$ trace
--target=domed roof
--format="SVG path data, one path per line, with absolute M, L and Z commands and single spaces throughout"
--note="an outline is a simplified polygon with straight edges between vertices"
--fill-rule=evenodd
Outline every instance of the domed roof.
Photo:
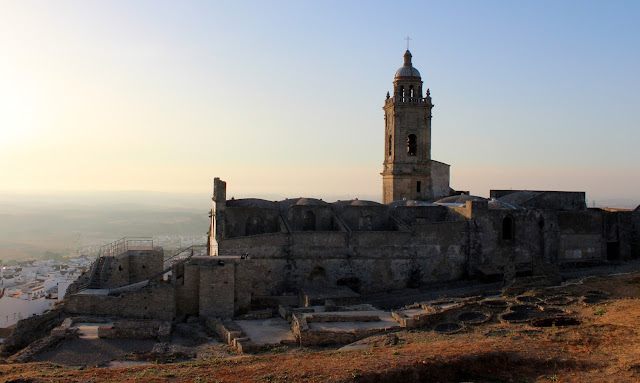
M 482 197 L 464 194 L 460 194 L 462 195 L 457 195 L 446 197 L 434 202 L 436 204 L 444 204 L 448 203 L 457 204 L 463 204 L 467 202 L 468 201 L 480 201 L 487 200 L 487 199 Z
M 328 203 L 319 199 L 311 198 L 307 198 L 299 197 L 301 198 L 288 199 L 278 202 L 278 203 L 282 212 L 294 205 L 303 206 L 319 206 L 328 205 Z
M 491 198 L 488 203 L 488 208 L 491 209 L 509 209 L 514 210 L 512 209 L 520 210 L 525 209 L 517 204 L 509 203 L 501 199 L 499 199 Z
M 419 71 L 415 68 L 411 66 L 412 67 L 407 67 L 403 66 L 396 71 L 395 77 L 421 77 Z
M 353 199 L 355 200 L 347 200 L 341 201 L 341 200 L 331 203 L 332 206 L 335 211 L 341 211 L 343 207 L 347 206 L 370 207 L 384 207 L 386 206 L 377 202 L 365 200 Z
M 538 191 L 517 191 L 512 193 L 511 193 L 501 197 L 498 199 L 502 202 L 516 205 L 521 205 L 528 200 L 542 193 Z
M 420 78 L 421 76 L 418 70 L 412 66 L 411 60 L 412 56 L 409 50 L 407 50 L 404 55 L 404 65 L 396 71 L 395 78 L 404 77 L 415 77 Z

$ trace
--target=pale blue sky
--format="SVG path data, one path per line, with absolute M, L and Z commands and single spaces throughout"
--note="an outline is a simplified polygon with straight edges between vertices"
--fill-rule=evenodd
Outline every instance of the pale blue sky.
M 432 158 L 451 164 L 452 187 L 485 196 L 491 188 L 519 188 L 587 191 L 589 199 L 640 198 L 640 117 L 637 109 L 640 104 L 640 3 L 629 1 L 448 1 L 389 2 L 161 1 L 0 1 L 0 172 L 0 192 L 58 192 L 104 190 L 148 190 L 164 192 L 210 193 L 214 175 L 229 181 L 230 195 L 252 195 L 380 198 L 383 151 L 382 103 L 404 54 L 406 35 L 410 35 L 414 65 L 420 70 L 425 86 L 431 89 L 434 103 Z

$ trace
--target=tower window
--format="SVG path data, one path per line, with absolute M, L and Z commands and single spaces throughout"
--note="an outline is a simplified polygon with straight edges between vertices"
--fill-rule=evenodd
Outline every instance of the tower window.
M 412 134 L 408 136 L 407 141 L 407 154 L 410 156 L 416 156 L 417 152 L 417 142 L 416 135 Z
M 513 240 L 515 236 L 515 223 L 513 217 L 509 215 L 508 215 L 503 219 L 502 228 L 502 239 L 505 240 Z
M 404 101 L 405 95 L 405 90 L 404 86 L 401 86 L 400 88 L 400 92 L 402 100 L 403 101 Z
M 389 135 L 388 142 L 388 156 L 391 156 L 392 154 L 392 137 L 393 136 Z
M 421 191 L 421 181 L 417 181 L 416 188 L 416 190 L 419 194 Z
M 410 86 L 409 97 L 413 98 L 414 96 L 414 89 L 413 85 Z

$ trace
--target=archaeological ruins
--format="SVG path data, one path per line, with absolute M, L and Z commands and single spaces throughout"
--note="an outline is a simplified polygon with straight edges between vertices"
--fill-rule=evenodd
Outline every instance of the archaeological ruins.
M 626 261 L 640 257 L 640 206 L 634 210 L 587 208 L 584 192 L 531 190 L 490 190 L 490 198 L 477 197 L 449 188 L 449 165 L 431 159 L 432 96 L 429 89 L 424 90 L 420 72 L 412 65 L 412 55 L 407 49 L 402 67 L 394 74 L 393 90 L 384 101 L 384 126 L 382 182 L 382 203 L 360 200 L 328 202 L 313 198 L 297 198 L 275 201 L 253 198 L 227 200 L 226 183 L 217 177 L 213 182 L 213 202 L 207 247 L 194 246 L 176 254 L 167 254 L 148 240 L 124 239 L 104 247 L 92 268 L 73 285 L 65 301 L 51 312 L 28 321 L 40 323 L 44 334 L 52 329 L 67 337 L 72 319 L 61 325 L 63 319 L 97 317 L 119 318 L 123 321 L 144 320 L 155 325 L 119 325 L 102 328 L 103 337 L 167 336 L 172 324 L 196 317 L 225 341 L 245 351 L 261 342 L 250 336 L 251 320 L 280 316 L 290 344 L 348 343 L 371 334 L 395 328 L 425 326 L 434 310 L 419 305 L 385 313 L 361 300 L 363 296 L 432 286 L 455 281 L 499 282 L 507 288 L 522 286 L 547 286 L 562 281 L 561 270 Z M 20 331 L 7 341 L 6 350 L 18 350 L 32 339 Z M 361 323 L 348 331 L 327 330 L 328 323 Z

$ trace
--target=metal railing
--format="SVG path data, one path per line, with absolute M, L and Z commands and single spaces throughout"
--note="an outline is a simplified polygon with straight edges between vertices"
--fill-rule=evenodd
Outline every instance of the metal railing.
M 125 237 L 118 240 L 108 244 L 101 246 L 99 252 L 99 257 L 110 256 L 115 256 L 123 253 L 129 250 L 153 250 L 153 239 L 150 237 Z
M 206 255 L 207 245 L 193 245 L 179 250 L 171 256 L 164 260 L 164 270 L 153 276 L 149 278 L 149 282 L 159 278 L 165 276 L 163 275 L 171 271 L 172 271 L 174 265 L 187 262 L 191 257 L 201 255 Z
M 429 104 L 429 102 L 427 98 L 419 97 L 409 97 L 395 96 L 387 99 L 386 98 L 385 104 L 400 103 L 425 104 Z

